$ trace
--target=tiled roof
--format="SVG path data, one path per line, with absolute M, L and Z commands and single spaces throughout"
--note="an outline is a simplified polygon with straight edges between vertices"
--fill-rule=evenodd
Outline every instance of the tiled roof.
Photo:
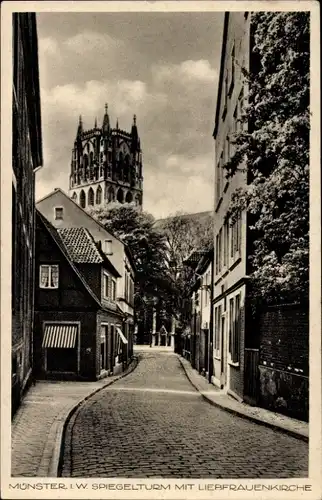
M 76 263 L 103 263 L 104 260 L 95 243 L 87 229 L 83 228 L 62 228 L 56 229 L 63 242 L 72 261 Z
M 202 257 L 206 255 L 208 253 L 205 251 L 193 251 L 189 256 L 184 262 L 185 264 L 190 266 L 193 267 L 197 266 L 197 265 Z

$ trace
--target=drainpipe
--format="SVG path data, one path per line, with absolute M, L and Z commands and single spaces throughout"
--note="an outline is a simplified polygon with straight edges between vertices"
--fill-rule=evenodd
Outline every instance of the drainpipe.
M 215 253 L 213 252 L 212 260 L 211 265 L 211 279 L 210 302 L 210 316 L 209 331 L 208 354 L 208 379 L 209 383 L 211 383 L 211 379 L 213 375 L 213 311 L 214 289 L 214 259 Z

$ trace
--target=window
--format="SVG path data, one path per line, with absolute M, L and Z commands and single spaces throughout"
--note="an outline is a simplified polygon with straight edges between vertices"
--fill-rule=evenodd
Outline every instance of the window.
M 93 206 L 94 204 L 94 192 L 92 188 L 90 188 L 88 192 L 88 204 L 89 206 Z
M 99 185 L 96 192 L 96 204 L 101 204 L 102 200 L 102 189 L 100 185 Z
M 101 328 L 101 343 L 100 368 L 102 372 L 102 370 L 106 370 L 108 369 L 107 350 L 107 328 L 104 324 Z
M 104 253 L 108 255 L 112 255 L 113 254 L 112 249 L 112 240 L 105 240 L 104 243 L 104 245 L 103 249 Z
M 230 300 L 229 315 L 229 351 L 230 355 L 232 354 L 232 350 L 234 333 L 234 298 L 231 298 Z
M 236 105 L 233 115 L 234 118 L 233 123 L 233 133 L 235 134 L 238 130 L 238 105 Z
M 59 272 L 58 265 L 40 265 L 40 280 L 39 284 L 40 288 L 58 289 L 59 277 Z
M 220 272 L 222 268 L 222 227 L 219 232 L 219 248 L 218 267 L 218 271 Z
M 109 276 L 105 273 L 104 272 L 103 279 L 103 293 L 105 298 L 108 298 L 109 296 Z
M 238 116 L 239 120 L 242 120 L 243 116 L 244 100 L 244 89 L 242 88 L 239 95 L 238 100 Z M 245 129 L 245 127 L 246 125 L 239 121 L 238 126 L 238 131 Z
M 216 202 L 218 205 L 219 200 L 220 200 L 223 188 L 223 174 L 224 154 L 224 150 L 221 154 L 220 159 L 217 165 L 216 185 Z
M 231 154 L 230 136 L 228 135 L 227 134 L 226 141 L 226 162 L 228 162 L 230 160 Z
M 229 237 L 229 227 L 227 221 L 224 225 L 223 234 L 223 248 L 224 246 L 223 253 L 223 266 L 226 267 L 228 263 L 228 255 Z
M 235 44 L 234 44 L 232 49 L 231 56 L 231 66 L 230 70 L 231 74 L 230 77 L 229 96 L 231 96 L 233 91 L 234 86 L 235 70 Z
M 240 299 L 240 294 L 230 300 L 230 316 L 229 347 L 229 351 L 232 363 L 239 363 L 240 357 L 240 348 L 241 326 Z
M 242 219 L 241 218 L 241 213 L 239 212 L 236 216 L 236 220 L 232 223 L 231 228 L 231 239 L 230 244 L 231 246 L 230 251 L 231 249 L 230 254 L 231 258 L 234 258 L 236 253 L 240 253 L 241 251 L 241 229 L 242 231 L 241 223 Z
M 218 274 L 219 270 L 219 235 L 216 235 L 216 274 Z
M 86 197 L 84 191 L 82 190 L 80 194 L 80 206 L 83 208 L 85 208 L 86 204 Z
M 63 207 L 55 207 L 55 220 L 63 220 Z
M 220 345 L 221 325 L 221 306 L 219 306 L 215 308 L 215 338 L 214 343 L 216 354 L 216 356 L 219 356 L 220 350 Z
M 111 298 L 114 302 L 116 299 L 116 284 L 115 280 L 112 280 L 111 285 Z

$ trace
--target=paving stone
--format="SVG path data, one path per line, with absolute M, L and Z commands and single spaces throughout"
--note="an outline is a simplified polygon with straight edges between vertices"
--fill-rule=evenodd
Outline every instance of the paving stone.
M 146 352 L 142 353 L 138 368 L 125 378 L 100 392 L 83 405 L 67 427 L 65 452 L 62 475 L 66 477 L 88 476 L 93 477 L 108 477 L 229 478 L 269 478 L 308 477 L 308 447 L 307 443 L 223 411 L 208 404 L 192 386 L 183 371 L 177 356 L 168 352 Z

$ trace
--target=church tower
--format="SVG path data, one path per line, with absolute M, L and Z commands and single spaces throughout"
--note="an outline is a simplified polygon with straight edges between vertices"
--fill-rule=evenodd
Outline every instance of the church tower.
M 97 127 L 97 118 L 92 129 L 84 131 L 82 117 L 79 117 L 79 122 L 72 152 L 71 169 L 69 185 L 69 196 L 83 208 L 87 209 L 95 206 L 103 206 L 114 201 L 121 203 L 133 203 L 142 208 L 143 194 L 142 154 L 136 121 L 136 115 L 134 115 L 131 132 L 127 132 L 119 128 L 118 119 L 115 127 L 111 129 L 107 103 L 106 106 L 101 128 Z

